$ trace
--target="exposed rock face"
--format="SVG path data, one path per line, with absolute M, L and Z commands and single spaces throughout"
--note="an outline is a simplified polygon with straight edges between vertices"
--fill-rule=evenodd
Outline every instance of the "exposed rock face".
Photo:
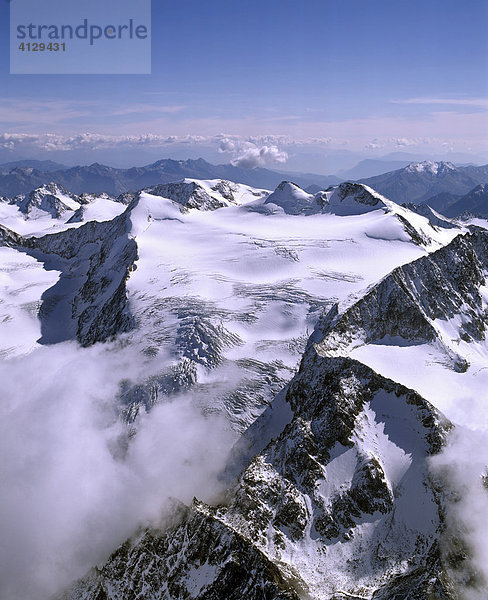
M 2 246 L 15 247 L 21 244 L 23 239 L 20 235 L 0 224 L 0 245 Z
M 480 286 L 485 285 L 488 262 L 488 232 L 479 229 L 473 233 L 456 237 L 451 244 L 427 256 L 395 269 L 391 274 L 373 288 L 362 298 L 343 313 L 339 315 L 337 306 L 333 307 L 319 325 L 325 335 L 318 345 L 318 351 L 325 355 L 343 354 L 356 345 L 378 341 L 389 336 L 398 336 L 410 344 L 438 340 L 451 357 L 455 368 L 462 370 L 465 366 L 457 364 L 455 352 L 447 346 L 436 320 L 449 320 L 459 313 L 462 306 L 463 319 L 459 329 L 460 338 L 466 341 L 485 339 L 488 312 L 480 292 Z
M 35 249 L 67 259 L 59 285 L 64 285 L 64 278 L 70 279 L 77 278 L 81 285 L 74 293 L 70 317 L 77 322 L 76 337 L 81 344 L 87 346 L 100 341 L 104 341 L 119 333 L 131 329 L 132 319 L 128 310 L 125 283 L 129 273 L 137 257 L 137 246 L 135 241 L 128 236 L 129 226 L 127 221 L 128 211 L 111 221 L 99 223 L 90 222 L 80 228 L 36 239 L 33 244 Z M 45 319 L 49 317 L 51 306 L 43 314 Z
M 366 186 L 356 183 L 347 182 L 339 185 L 329 200 L 329 204 L 330 210 L 336 214 L 360 214 L 381 208 L 386 208 L 386 204 L 383 202 L 381 197 Z
M 401 239 L 409 240 L 420 246 L 430 247 L 439 240 L 440 225 L 444 228 L 450 228 L 457 227 L 446 221 L 444 221 L 431 210 L 422 211 L 412 204 L 405 204 L 401 206 L 385 197 L 366 185 L 359 183 L 345 182 L 333 189 L 315 196 L 315 202 L 321 204 L 323 212 L 329 212 L 339 216 L 360 215 L 380 210 L 397 221 L 398 225 L 397 235 L 402 232 Z M 376 232 L 371 232 L 372 237 L 389 239 L 393 232 L 380 229 Z M 420 220 L 417 215 L 424 217 Z
M 28 195 L 16 197 L 12 202 L 18 205 L 20 211 L 28 216 L 33 210 L 38 209 L 51 215 L 52 218 L 59 218 L 67 211 L 72 210 L 73 206 L 79 204 L 79 198 L 73 194 L 69 194 L 63 187 L 53 183 L 49 183 L 30 192 Z M 65 202 L 68 201 L 70 205 Z
M 299 373 L 288 389 L 287 399 L 293 410 L 292 420 L 244 470 L 233 491 L 233 500 L 226 506 L 212 508 L 196 502 L 179 523 L 164 532 L 148 531 L 120 547 L 104 566 L 76 584 L 64 598 L 88 600 L 130 598 L 222 598 L 296 598 L 325 599 L 359 597 L 389 598 L 392 592 L 400 600 L 410 598 L 410 582 L 425 591 L 435 590 L 438 599 L 453 599 L 438 546 L 438 538 L 443 526 L 443 506 L 428 477 L 427 456 L 440 450 L 450 424 L 418 394 L 380 376 L 358 362 L 344 358 L 322 358 L 310 346 Z M 423 512 L 409 510 L 413 503 Z
M 42 336 L 39 343 L 54 343 L 69 339 L 76 339 L 84 346 L 107 340 L 116 334 L 129 330 L 132 326 L 132 318 L 128 309 L 125 282 L 137 256 L 137 246 L 135 241 L 129 237 L 129 217 L 133 204 L 123 213 L 111 221 L 99 222 L 91 221 L 79 227 L 40 237 L 23 237 L 0 225 L 0 241 L 32 255 L 45 264 L 47 269 L 55 269 L 62 272 L 57 284 L 43 295 L 40 313 Z
M 239 203 L 239 197 L 243 191 L 239 189 L 244 187 L 229 181 L 223 180 L 219 180 L 208 182 L 206 187 L 201 182 L 190 180 L 184 180 L 174 183 L 170 183 L 153 186 L 144 190 L 146 193 L 167 198 L 181 205 L 182 209 L 214 210 Z M 250 199 L 263 197 L 267 192 L 249 188 L 245 189 Z
M 183 523 L 164 532 L 146 530 L 139 537 L 124 544 L 103 568 L 95 570 L 84 580 L 63 596 L 61 600 L 76 600 L 80 598 L 103 600 L 113 598 L 128 600 L 139 598 L 179 598 L 183 599 L 198 598 L 209 600 L 240 600 L 244 598 L 254 598 L 258 600 L 299 600 L 299 596 L 290 584 L 286 582 L 279 570 L 267 557 L 236 531 L 215 517 L 213 509 L 195 501 L 193 506 L 182 514 Z
M 195 182 L 184 182 L 171 183 L 154 186 L 145 190 L 148 193 L 170 199 L 179 204 L 184 208 L 197 208 L 201 210 L 214 210 L 226 206 L 225 203 L 211 196 L 200 186 Z
M 430 205 L 426 203 L 418 204 L 418 205 L 411 203 L 406 203 L 401 206 L 407 209 L 427 218 L 434 227 L 439 227 L 443 228 L 452 229 L 458 226 L 450 220 L 446 218 L 435 210 Z

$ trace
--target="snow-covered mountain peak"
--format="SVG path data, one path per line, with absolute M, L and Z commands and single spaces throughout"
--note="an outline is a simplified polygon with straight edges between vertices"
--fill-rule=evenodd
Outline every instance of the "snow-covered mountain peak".
M 444 498 L 429 469 L 431 457 L 442 449 L 451 426 L 436 403 L 418 388 L 416 376 L 401 380 L 373 364 L 379 355 L 395 353 L 403 359 L 426 348 L 450 375 L 485 377 L 484 362 L 464 360 L 467 346 L 483 350 L 488 310 L 488 233 L 462 236 L 467 230 L 451 223 L 449 229 L 389 200 L 364 184 L 348 183 L 312 195 L 284 180 L 273 193 L 224 180 L 183 179 L 112 198 L 105 195 L 72 197 L 66 191 L 44 186 L 33 192 L 36 199 L 53 198 L 69 207 L 60 217 L 24 218 L 17 205 L 0 203 L 0 243 L 5 267 L 1 286 L 0 353 L 19 356 L 67 341 L 79 357 L 75 340 L 101 364 L 96 367 L 106 377 L 105 348 L 117 359 L 127 348 L 130 367 L 123 368 L 106 395 L 108 422 L 113 423 L 112 404 L 129 429 L 108 447 L 124 479 L 130 474 L 134 449 L 148 442 L 151 490 L 146 504 L 166 493 L 166 480 L 151 468 L 168 460 L 179 479 L 192 480 L 174 466 L 172 447 L 183 427 L 169 418 L 176 437 L 162 435 L 158 420 L 188 400 L 206 415 L 218 414 L 239 442 L 227 471 L 230 493 L 211 497 L 216 507 L 197 501 L 172 513 L 170 524 L 142 531 L 115 549 L 140 524 L 160 522 L 139 513 L 140 497 L 126 512 L 135 518 L 113 543 L 102 545 L 90 534 L 88 560 L 99 565 L 57 600 L 116 600 L 130 597 L 199 600 L 266 600 L 425 599 L 454 600 L 442 550 L 446 525 Z M 194 496 L 209 501 L 198 486 L 173 494 L 187 505 Z M 156 452 L 146 431 L 154 423 L 154 435 L 166 443 Z M 134 460 L 135 482 L 140 482 L 142 460 Z M 386 361 L 403 376 L 403 362 Z M 62 477 L 49 489 L 68 489 Z M 34 569 L 48 563 L 36 552 Z M 189 428 L 191 439 L 211 437 Z M 31 548 L 27 535 L 18 548 Z M 78 551 L 77 538 L 68 545 Z
M 375 210 L 387 208 L 387 200 L 365 184 L 346 182 L 339 185 L 331 194 L 329 198 L 329 211 L 340 216 L 363 214 Z
M 388 240 L 399 239 L 417 244 L 429 249 L 436 249 L 452 238 L 452 234 L 446 234 L 445 230 L 452 227 L 451 223 L 443 221 L 432 216 L 435 223 L 429 219 L 429 214 L 424 215 L 408 207 L 399 205 L 380 194 L 365 184 L 347 182 L 340 185 L 331 192 L 325 192 L 329 199 L 324 211 L 343 217 L 345 216 L 364 215 L 377 211 L 378 215 L 367 234 L 375 238 Z
M 144 190 L 151 195 L 167 198 L 179 204 L 183 209 L 214 210 L 228 206 L 246 203 L 263 197 L 269 193 L 267 190 L 259 190 L 242 184 L 238 184 L 225 180 L 200 180 L 187 178 L 178 182 L 156 185 Z
M 267 197 L 264 204 L 278 209 L 282 209 L 286 214 L 294 215 L 301 214 L 308 214 L 319 211 L 319 206 L 314 202 L 315 196 L 304 191 L 297 185 L 292 182 L 286 181 L 282 181 L 278 186 L 274 192 Z
M 336 306 L 323 318 L 319 328 L 320 341 L 315 340 L 317 351 L 325 356 L 351 355 L 353 349 L 367 345 L 384 345 L 404 347 L 411 345 L 432 344 L 442 358 L 443 364 L 456 372 L 466 372 L 470 360 L 478 361 L 487 351 L 484 341 L 486 337 L 486 283 L 488 259 L 488 237 L 486 231 L 480 229 L 469 234 L 456 236 L 451 243 L 428 255 L 393 270 L 391 274 L 376 285 L 354 304 L 343 312 Z M 469 348 L 478 348 L 474 354 Z
M 35 218 L 44 215 L 41 213 L 47 213 L 53 218 L 60 218 L 64 212 L 71 210 L 77 210 L 80 206 L 79 198 L 69 193 L 61 186 L 55 183 L 50 183 L 39 187 L 31 192 L 27 195 L 15 198 L 12 203 L 17 205 L 19 209 L 24 215 Z
M 457 169 L 452 163 L 442 161 L 438 162 L 427 160 L 429 161 L 414 162 L 409 165 L 405 168 L 406 172 L 413 173 L 425 173 L 433 175 L 438 175 Z

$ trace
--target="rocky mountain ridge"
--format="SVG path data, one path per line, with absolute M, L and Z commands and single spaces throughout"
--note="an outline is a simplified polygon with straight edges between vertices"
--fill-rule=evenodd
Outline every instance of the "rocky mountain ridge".
M 397 268 L 381 282 L 375 286 L 360 300 L 340 315 L 335 305 L 320 325 L 327 333 L 321 342 L 319 351 L 325 355 L 347 354 L 355 345 L 380 341 L 389 338 L 402 338 L 405 343 L 418 343 L 436 340 L 453 362 L 454 369 L 468 368 L 456 355 L 452 341 L 447 341 L 443 333 L 436 324 L 439 319 L 448 321 L 459 313 L 459 307 L 463 306 L 463 320 L 459 329 L 459 337 L 467 342 L 485 339 L 487 313 L 479 290 L 485 285 L 488 266 L 488 237 L 485 231 L 475 229 L 473 233 L 457 237 L 447 246 L 428 256 Z
M 58 282 L 43 292 L 39 314 L 42 345 L 76 339 L 82 347 L 117 339 L 144 357 L 144 378 L 121 380 L 116 407 L 128 426 L 120 458 L 136 436 L 139 416 L 188 392 L 209 413 L 224 414 L 238 439 L 223 476 L 228 492 L 211 503 L 195 499 L 189 507 L 176 500 L 160 528 L 143 526 L 108 558 L 58 597 L 64 600 L 180 599 L 189 600 L 346 600 L 456 600 L 459 596 L 455 572 L 469 569 L 468 553 L 445 519 L 451 483 L 431 471 L 430 460 L 444 450 L 452 428 L 450 421 L 418 392 L 383 375 L 349 354 L 361 345 L 434 342 L 448 359 L 449 367 L 460 373 L 469 367 L 439 321 L 453 321 L 461 312 L 457 334 L 467 345 L 485 338 L 488 235 L 483 229 L 457 229 L 400 206 L 362 184 L 349 183 L 312 195 L 285 181 L 271 194 L 226 181 L 186 181 L 144 190 L 117 202 L 109 198 L 78 197 L 78 206 L 50 214 L 62 191 L 53 187 L 26 197 L 33 202 L 19 220 L 40 218 L 30 212 L 41 210 L 62 229 L 25 235 L 0 225 L 1 246 L 33 257 L 47 269 L 61 272 Z M 119 212 L 85 222 L 81 219 L 95 202 L 115 204 Z M 343 256 L 347 246 L 356 270 L 341 263 L 342 272 L 325 269 Z M 308 324 L 315 328 L 307 343 L 305 332 Z M 480 585 L 473 572 L 472 586 Z
M 448 572 L 452 558 L 443 555 L 439 542 L 443 529 L 443 498 L 429 479 L 426 459 L 441 449 L 450 426 L 448 422 L 417 394 L 381 377 L 362 364 L 344 358 L 323 359 L 310 350 L 286 395 L 294 413 L 290 422 L 246 468 L 233 489 L 230 504 L 213 507 L 195 501 L 191 508 L 183 510 L 181 522 L 164 531 L 147 530 L 115 552 L 105 565 L 78 582 L 62 599 L 78 600 L 132 598 L 241 598 L 243 593 L 255 599 L 391 598 L 422 599 L 430 595 L 444 600 L 456 598 Z M 383 422 L 385 429 L 383 442 L 379 443 L 377 427 Z M 407 509 L 412 502 L 422 511 L 421 518 Z M 375 438 L 384 452 L 373 451 L 370 442 Z
M 364 342 L 398 335 L 410 343 L 439 336 L 433 324 L 436 318 L 448 318 L 470 301 L 474 325 L 481 301 L 475 290 L 483 285 L 488 234 L 476 230 L 428 256 L 398 268 L 340 316 L 335 309 L 319 323 L 310 340 L 298 372 L 286 389 L 286 402 L 292 411 L 281 431 L 250 461 L 231 488 L 228 502 L 214 507 L 197 502 L 183 510 L 181 522 L 163 531 L 147 530 L 115 552 L 105 565 L 78 582 L 62 599 L 80 600 L 148 597 L 201 599 L 240 598 L 245 589 L 248 598 L 296 598 L 342 600 L 346 598 L 421 600 L 430 597 L 445 600 L 459 598 L 451 575 L 464 560 L 452 549 L 446 548 L 445 494 L 447 485 L 431 476 L 428 459 L 442 450 L 452 426 L 443 415 L 417 393 L 375 373 L 370 367 L 347 357 L 339 347 L 362 333 Z M 466 336 L 484 336 L 482 323 L 474 330 L 466 321 Z M 277 401 L 268 410 L 284 410 Z M 279 570 L 266 570 L 271 563 Z

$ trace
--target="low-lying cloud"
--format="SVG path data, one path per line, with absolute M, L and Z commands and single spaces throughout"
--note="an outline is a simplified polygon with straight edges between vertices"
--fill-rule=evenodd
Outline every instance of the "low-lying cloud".
M 71 342 L 40 348 L 28 356 L 1 362 L 2 402 L 0 409 L 0 480 L 0 598 L 7 600 L 44 600 L 102 561 L 140 525 L 159 523 L 172 497 L 189 504 L 193 497 L 210 500 L 221 490 L 217 477 L 223 467 L 233 439 L 220 417 L 203 417 L 189 396 L 178 396 L 174 401 L 156 406 L 149 415 L 143 415 L 137 424 L 137 434 L 129 441 L 126 427 L 119 418 L 114 402 L 121 379 L 130 378 L 137 381 L 141 367 L 130 348 L 116 350 L 106 345 L 83 349 Z
M 445 517 L 446 529 L 441 542 L 441 551 L 457 589 L 460 600 L 486 600 L 488 585 L 488 523 L 486 519 L 488 512 L 488 416 L 480 398 L 475 411 L 470 415 L 466 408 L 470 403 L 460 398 L 454 410 L 455 423 L 457 409 L 461 424 L 456 425 L 449 437 L 448 444 L 441 453 L 432 457 L 430 462 L 432 473 L 441 492 L 446 511 Z

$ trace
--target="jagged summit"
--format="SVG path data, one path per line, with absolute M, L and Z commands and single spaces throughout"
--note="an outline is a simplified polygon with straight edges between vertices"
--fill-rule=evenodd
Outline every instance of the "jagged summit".
M 180 205 L 185 209 L 214 210 L 228 206 L 240 204 L 264 197 L 269 193 L 265 190 L 258 190 L 242 184 L 238 184 L 225 180 L 218 179 L 214 180 L 199 180 L 186 178 L 178 182 L 158 185 L 147 188 L 143 191 L 151 195 L 167 198 Z
M 388 208 L 386 199 L 364 184 L 345 182 L 330 191 L 320 191 L 314 194 L 308 193 L 292 182 L 284 181 L 266 199 L 264 203 L 270 208 L 275 207 L 288 214 L 295 215 L 301 214 L 306 215 L 312 215 L 320 212 L 331 213 L 341 216 L 357 215 L 381 208 Z
M 439 247 L 445 243 L 446 237 L 445 230 L 457 227 L 445 220 L 431 210 L 423 211 L 419 210 L 413 205 L 405 205 L 401 206 L 380 194 L 365 184 L 347 182 L 340 185 L 332 191 L 326 192 L 327 200 L 323 210 L 339 216 L 365 215 L 374 211 L 380 211 L 384 213 L 384 219 L 378 217 L 375 224 L 370 231 L 369 235 L 383 239 L 402 239 L 431 249 Z
M 200 185 L 193 181 L 188 180 L 184 180 L 176 183 L 163 184 L 151 187 L 144 190 L 148 194 L 170 199 L 175 202 L 181 205 L 182 208 L 189 209 L 195 208 L 202 210 L 214 210 L 227 205 L 215 197 L 209 195 L 207 191 Z
M 67 211 L 80 209 L 80 203 L 78 197 L 68 192 L 61 186 L 52 182 L 39 187 L 32 191 L 28 195 L 15 197 L 11 204 L 16 204 L 21 212 L 30 217 L 40 216 L 40 213 L 47 213 L 53 218 L 59 218 Z
M 466 344 L 483 342 L 486 337 L 486 303 L 484 299 L 484 289 L 488 267 L 488 233 L 483 230 L 476 230 L 473 234 L 459 235 L 449 244 L 429 255 L 397 268 L 350 307 L 341 312 L 336 304 L 318 326 L 323 336 L 317 347 L 319 353 L 325 356 L 348 355 L 356 348 L 364 345 L 385 343 L 400 346 L 430 343 L 435 345 L 449 367 L 460 372 L 466 371 L 469 364 L 460 352 Z
M 235 484 L 229 504 L 212 507 L 195 500 L 191 508 L 181 510 L 180 522 L 165 531 L 149 529 L 117 549 L 104 565 L 88 574 L 59 599 L 66 600 L 112 600 L 143 591 L 147 597 L 158 597 L 163 586 L 168 592 L 167 598 L 211 599 L 293 600 L 304 597 L 313 600 L 368 597 L 419 600 L 433 594 L 440 600 L 454 600 L 438 540 L 443 528 L 442 498 L 429 478 L 428 459 L 443 447 L 451 424 L 428 403 L 414 392 L 380 376 L 358 362 L 343 358 L 324 358 L 310 353 L 288 389 L 287 400 L 293 412 L 276 437 L 250 462 Z M 410 507 L 421 507 L 421 515 Z

